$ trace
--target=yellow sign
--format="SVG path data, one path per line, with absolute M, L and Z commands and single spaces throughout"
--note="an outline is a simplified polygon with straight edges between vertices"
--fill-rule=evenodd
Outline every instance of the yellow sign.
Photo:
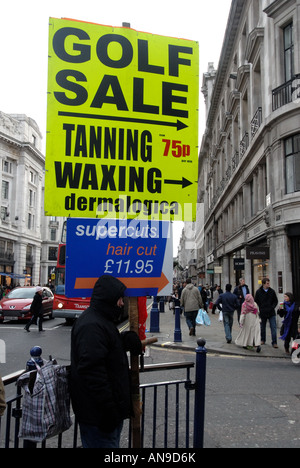
M 116 28 L 72 20 L 50 18 L 46 163 L 45 192 L 45 214 L 53 216 L 131 218 L 170 219 L 191 221 L 195 219 L 197 196 L 198 162 L 198 105 L 199 83 L 199 48 L 196 42 L 139 32 L 129 28 Z

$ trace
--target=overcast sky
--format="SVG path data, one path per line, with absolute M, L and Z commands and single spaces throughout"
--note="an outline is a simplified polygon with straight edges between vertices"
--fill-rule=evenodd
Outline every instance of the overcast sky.
M 202 75 L 207 70 L 208 62 L 214 62 L 217 68 L 230 8 L 231 0 L 184 0 L 153 0 L 149 2 L 133 0 L 23 0 L 2 1 L 0 19 L 0 62 L 1 66 L 0 83 L 0 111 L 7 113 L 25 114 L 36 121 L 44 138 L 43 148 L 45 148 L 46 123 L 48 40 L 48 17 L 60 18 L 64 17 L 107 25 L 121 26 L 123 22 L 129 22 L 134 29 L 160 35 L 176 37 L 198 41 L 200 46 L 200 88 L 202 83 Z M 200 91 L 200 127 L 199 142 L 205 127 L 205 112 L 203 96 Z

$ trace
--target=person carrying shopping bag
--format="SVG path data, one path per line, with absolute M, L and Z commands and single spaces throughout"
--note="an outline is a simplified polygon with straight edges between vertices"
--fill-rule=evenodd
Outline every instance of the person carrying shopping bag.
M 198 288 L 193 285 L 190 278 L 186 280 L 187 284 L 182 293 L 180 301 L 181 306 L 184 308 L 184 313 L 186 318 L 186 322 L 189 329 L 189 336 L 195 336 L 196 330 L 196 319 L 199 309 L 203 309 L 203 302 Z

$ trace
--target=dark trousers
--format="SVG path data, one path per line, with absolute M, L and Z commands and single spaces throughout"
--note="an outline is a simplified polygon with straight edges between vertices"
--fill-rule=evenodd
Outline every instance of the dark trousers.
M 25 328 L 28 330 L 32 324 L 37 324 L 38 321 L 38 325 L 39 331 L 42 331 L 43 327 L 42 328 L 43 321 L 43 317 L 42 312 L 41 314 L 33 315 L 29 322 L 27 324 Z
M 193 328 L 195 331 L 196 327 L 196 318 L 198 313 L 197 309 L 196 311 L 191 311 L 185 312 L 186 322 L 189 329 Z
M 119 448 L 121 432 L 123 425 L 123 421 L 114 431 L 109 433 L 101 431 L 97 426 L 93 426 L 80 423 L 80 431 L 83 448 Z
M 276 317 L 275 315 L 269 318 L 261 317 L 261 338 L 262 342 L 266 342 L 266 325 L 268 320 L 269 320 L 271 332 L 272 340 L 272 345 L 277 344 L 277 332 Z

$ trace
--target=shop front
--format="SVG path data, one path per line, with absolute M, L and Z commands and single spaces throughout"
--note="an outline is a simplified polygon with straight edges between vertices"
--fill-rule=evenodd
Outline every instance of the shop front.
M 262 279 L 269 276 L 270 256 L 270 250 L 269 246 L 261 245 L 257 245 L 253 246 L 246 246 L 246 259 L 251 260 L 251 274 L 252 282 L 251 289 L 255 295 L 256 290 L 260 288 L 262 284 Z
M 300 300 L 300 223 L 288 225 L 286 229 L 288 237 L 290 241 L 291 263 L 292 269 L 293 291 L 296 301 L 299 302 Z

